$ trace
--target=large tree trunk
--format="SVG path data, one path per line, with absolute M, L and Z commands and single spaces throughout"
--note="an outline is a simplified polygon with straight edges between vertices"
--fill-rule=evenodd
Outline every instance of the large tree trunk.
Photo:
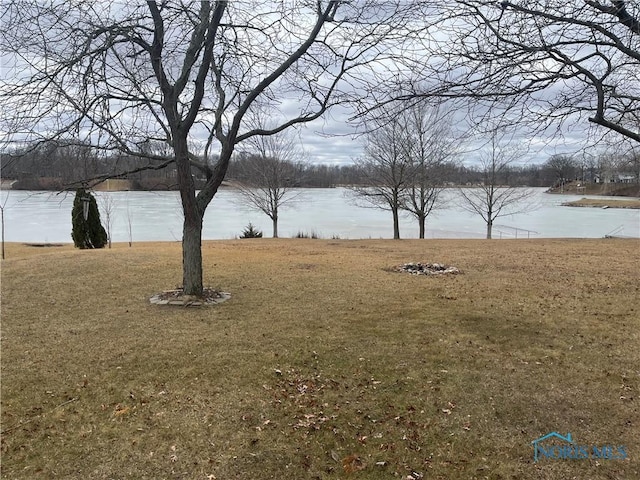
M 195 219 L 196 221 L 188 221 L 186 213 L 183 229 L 183 240 L 182 244 L 183 256 L 183 280 L 184 294 L 201 297 L 203 293 L 203 281 L 202 258 L 201 244 L 202 224 L 202 219 Z
M 182 250 L 183 248 L 183 287 L 185 295 L 193 295 L 201 297 L 203 293 L 201 238 L 204 209 L 200 209 L 196 199 L 195 186 L 191 170 L 186 139 L 175 135 L 174 150 L 176 157 L 177 176 L 184 216 Z
M 271 216 L 273 229 L 273 238 L 278 238 L 278 210 L 278 205 L 276 204 L 273 209 Z
M 487 232 L 486 239 L 492 239 L 492 230 L 494 217 L 493 212 L 494 207 L 495 203 L 494 202 L 494 198 L 495 188 L 493 183 L 490 188 L 490 194 L 488 198 L 487 205 L 487 214 L 486 218 L 487 228 Z
M 422 215 L 418 215 L 419 231 L 419 238 L 424 240 L 425 236 L 425 229 L 426 217 Z
M 397 206 L 393 208 L 392 207 L 393 221 L 394 239 L 400 239 L 399 224 L 399 210 Z

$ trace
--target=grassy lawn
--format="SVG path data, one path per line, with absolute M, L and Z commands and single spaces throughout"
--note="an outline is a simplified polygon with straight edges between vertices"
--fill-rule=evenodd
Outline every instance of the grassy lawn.
M 263 239 L 204 242 L 205 283 L 233 294 L 229 302 L 206 308 L 161 307 L 148 304 L 150 295 L 181 283 L 179 243 L 116 245 L 112 250 L 76 251 L 71 246 L 40 248 L 9 244 L 2 271 L 2 478 L 181 479 L 418 479 L 623 479 L 640 478 L 640 242 L 636 240 L 431 240 L 423 241 Z M 553 431 L 572 435 L 577 445 L 626 447 L 627 459 L 533 460 L 533 440 Z M 464 274 L 444 277 L 424 277 L 391 271 L 391 267 L 411 260 L 455 264 Z

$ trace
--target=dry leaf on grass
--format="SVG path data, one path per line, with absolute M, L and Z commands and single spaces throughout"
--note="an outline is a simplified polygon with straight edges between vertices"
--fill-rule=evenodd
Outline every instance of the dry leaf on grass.
M 114 416 L 121 416 L 127 414 L 131 409 L 130 407 L 126 406 L 117 405 L 114 414 Z
M 363 462 L 358 455 L 354 454 L 346 457 L 342 460 L 343 467 L 346 473 L 349 474 L 366 469 L 366 463 Z

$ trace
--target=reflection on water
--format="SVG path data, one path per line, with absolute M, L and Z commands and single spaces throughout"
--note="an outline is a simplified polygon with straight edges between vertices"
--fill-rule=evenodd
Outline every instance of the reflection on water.
M 547 238 L 554 237 L 599 238 L 614 231 L 620 235 L 640 237 L 640 210 L 562 207 L 561 203 L 582 198 L 582 196 L 544 194 L 544 189 L 535 189 L 532 201 L 533 210 L 527 213 L 497 218 L 493 238 Z M 279 232 L 281 237 L 293 237 L 299 232 L 315 233 L 324 238 L 338 237 L 344 239 L 371 238 L 393 238 L 391 212 L 356 206 L 347 189 L 330 189 L 301 189 L 297 202 L 280 213 Z M 73 195 L 58 195 L 48 192 L 1 191 L 0 202 L 5 201 L 5 241 L 36 242 L 71 242 L 71 213 Z M 167 240 L 177 241 L 181 240 L 182 218 L 178 192 L 112 192 L 96 194 L 100 206 L 100 196 L 110 196 L 113 201 L 113 240 L 122 242 L 129 241 L 128 226 L 130 221 L 133 241 Z M 271 236 L 271 221 L 266 215 L 247 209 L 233 190 L 220 190 L 205 214 L 203 239 L 228 239 L 237 237 L 249 222 L 263 230 L 265 236 Z M 459 209 L 459 194 L 454 190 L 445 192 L 444 209 L 434 212 L 427 220 L 427 238 L 485 238 L 485 226 L 481 218 Z M 417 222 L 406 216 L 401 219 L 400 232 L 402 238 L 418 238 Z

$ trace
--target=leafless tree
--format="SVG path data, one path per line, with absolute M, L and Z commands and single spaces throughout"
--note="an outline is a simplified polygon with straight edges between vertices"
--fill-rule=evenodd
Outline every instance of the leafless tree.
M 128 237 L 128 243 L 129 247 L 132 247 L 133 240 L 132 229 L 132 217 L 128 200 L 127 198 L 126 211 L 126 219 L 127 225 L 126 225 Z
M 9 197 L 10 193 L 10 190 L 6 190 L 6 193 L 0 201 L 0 212 L 1 234 L 1 259 L 5 260 L 5 215 L 5 209 L 8 202 Z M 0 192 L 5 192 L 4 190 L 0 190 Z
M 465 188 L 458 188 L 462 200 L 461 207 L 465 210 L 478 215 L 483 219 L 486 225 L 486 238 L 491 240 L 493 226 L 495 219 L 504 216 L 527 212 L 532 209 L 531 203 L 527 201 L 532 196 L 532 191 L 526 188 L 503 185 L 503 174 L 512 164 L 520 158 L 520 152 L 506 141 L 505 135 L 500 133 L 499 129 L 494 129 L 491 135 L 486 149 L 481 150 L 480 162 L 482 178 L 481 184 Z
M 634 146 L 628 149 L 628 145 L 610 145 L 606 148 L 602 148 L 594 155 L 594 171 L 596 171 L 600 182 L 606 183 L 615 182 L 620 174 L 625 175 L 632 176 L 635 182 L 640 183 L 640 156 Z
M 115 218 L 115 202 L 112 195 L 108 192 L 103 192 L 97 196 L 98 205 L 99 205 L 107 236 L 108 242 L 108 249 L 112 248 L 112 242 L 113 226 Z
M 410 173 L 408 182 L 402 196 L 402 209 L 408 212 L 417 219 L 419 226 L 419 238 L 425 238 L 425 226 L 427 217 L 436 209 L 441 207 L 441 194 L 444 188 L 443 172 L 445 163 L 451 162 L 459 149 L 460 143 L 460 138 L 454 135 L 451 124 L 451 112 L 440 106 L 430 106 L 424 102 L 419 102 L 410 106 L 399 115 L 399 120 L 404 127 L 403 141 L 407 160 L 410 167 Z
M 613 182 L 616 169 L 617 160 L 615 155 L 612 150 L 608 149 L 600 152 L 597 157 L 597 168 L 599 183 L 603 183 L 603 193 L 605 194 L 609 193 L 610 183 Z
M 0 45 L 9 81 L 0 84 L 0 128 L 9 134 L 13 143 L 75 138 L 99 148 L 147 159 L 127 172 L 110 172 L 115 175 L 175 165 L 184 218 L 182 241 L 183 255 L 183 284 L 185 294 L 203 294 L 201 239 L 203 215 L 222 182 L 236 146 L 255 136 L 267 136 L 320 117 L 328 108 L 360 94 L 362 85 L 374 82 L 392 62 L 411 30 L 416 27 L 416 5 L 399 0 L 346 2 L 337 0 L 283 2 L 207 0 L 199 2 L 97 2 L 86 0 L 71 2 L 42 2 L 38 0 L 6 0 L 3 5 Z M 285 104 L 288 115 L 279 125 L 269 129 L 253 128 L 244 121 L 249 112 Z M 146 152 L 143 146 L 149 142 L 161 141 L 170 147 L 170 156 Z M 195 175 L 204 177 L 203 187 L 196 191 Z
M 627 168 L 631 171 L 635 178 L 637 184 L 640 185 L 640 152 L 636 151 L 632 151 L 634 152 L 629 153 L 627 157 Z
M 570 155 L 560 154 L 551 156 L 545 163 L 545 166 L 552 172 L 561 190 L 561 194 L 564 190 L 564 185 L 575 177 L 577 166 L 576 162 Z
M 300 194 L 292 190 L 300 184 L 304 171 L 302 160 L 303 153 L 294 135 L 290 132 L 286 131 L 267 137 L 255 137 L 246 144 L 251 148 L 251 152 L 243 152 L 237 159 L 237 187 L 243 202 L 249 206 L 262 212 L 271 219 L 273 228 L 273 238 L 278 238 L 278 222 L 281 211 L 299 199 Z
M 363 157 L 354 161 L 363 184 L 349 187 L 357 200 L 362 199 L 368 205 L 385 210 L 391 211 L 393 219 L 393 239 L 400 239 L 399 216 L 404 203 L 405 190 L 410 185 L 411 165 L 409 161 L 406 133 L 404 125 L 397 117 L 391 117 L 380 125 L 370 125 L 366 137 L 365 152 Z
M 579 177 L 583 183 L 590 183 L 595 182 L 596 172 L 596 168 L 597 164 L 596 159 L 593 153 L 587 150 L 583 150 L 580 155 L 577 161 L 578 166 L 579 170 Z
M 520 0 L 506 1 L 484 0 L 458 0 L 440 3 L 440 27 L 436 35 L 425 35 L 423 55 L 417 52 L 403 58 L 414 77 L 404 80 L 404 88 L 413 87 L 414 94 L 457 98 L 462 105 L 474 100 L 476 112 L 508 118 L 515 125 L 526 124 L 539 131 L 562 124 L 590 123 L 606 128 L 599 133 L 615 132 L 636 142 L 640 141 L 640 17 L 640 3 L 621 0 Z

